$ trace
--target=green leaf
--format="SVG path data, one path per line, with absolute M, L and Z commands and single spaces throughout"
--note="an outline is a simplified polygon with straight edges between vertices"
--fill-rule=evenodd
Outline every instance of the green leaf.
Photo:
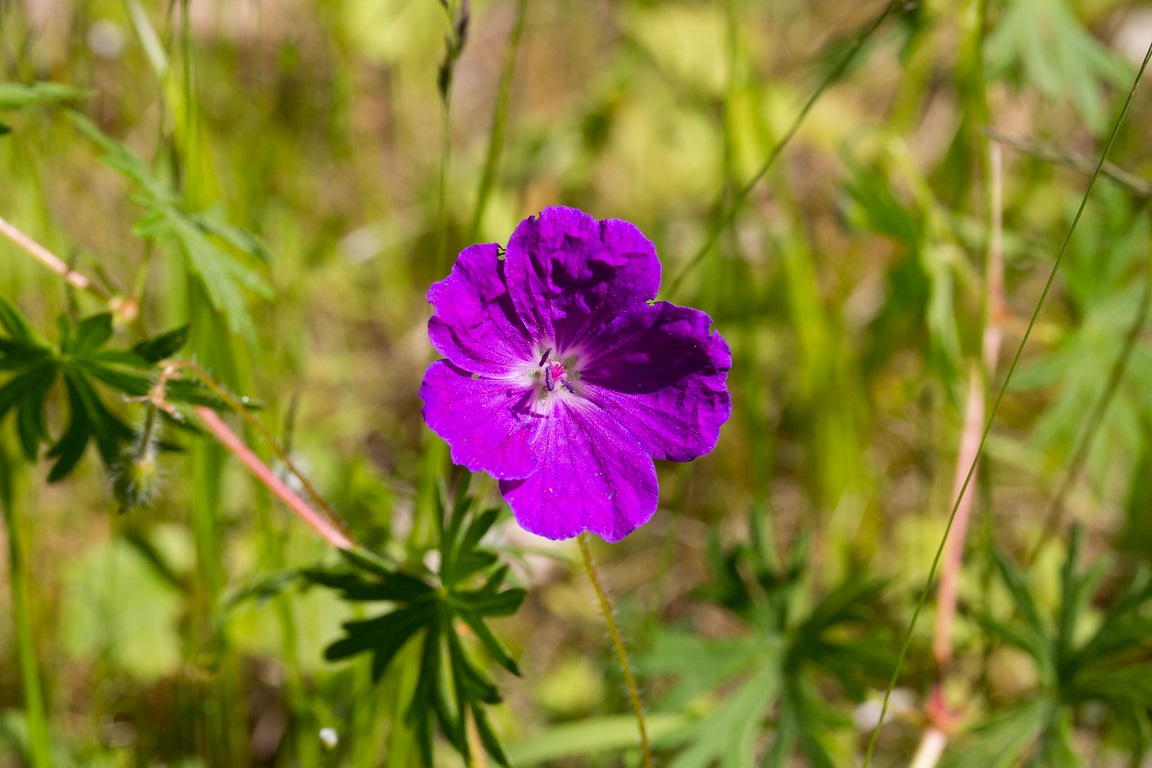
M 1104 95 L 1108 85 L 1119 88 L 1127 85 L 1129 74 L 1126 67 L 1100 42 L 1085 29 L 1066 0 L 1010 0 L 985 43 L 986 59 L 990 76 L 998 78 L 1011 77 L 1019 82 L 1033 85 L 1043 94 L 1052 99 L 1072 101 L 1089 127 L 1098 134 L 1110 124 Z
M 62 351 L 80 355 L 91 354 L 108 342 L 113 333 L 112 322 L 112 317 L 110 313 L 100 313 L 82 319 L 75 328 L 75 334 L 70 340 L 70 344 Z
M 57 482 L 71 472 L 81 457 L 90 439 L 94 438 L 102 458 L 107 465 L 112 464 L 118 456 L 120 444 L 133 438 L 134 432 L 106 408 L 91 385 L 84 377 L 73 371 L 65 370 L 64 375 L 71 410 L 69 424 L 65 433 L 49 451 L 48 456 L 58 459 L 48 476 L 48 482 Z
M 1016 765 L 1028 748 L 1034 743 L 1050 711 L 1051 703 L 1043 698 L 1030 701 L 1025 701 L 984 723 L 970 734 L 959 739 L 956 748 L 947 751 L 940 768 L 968 768 L 975 765 L 984 768 L 1009 768 Z
M 479 616 L 466 609 L 458 609 L 457 614 L 472 630 L 491 657 L 513 674 L 521 677 L 521 672 L 517 664 L 503 644 Z
M 140 342 L 133 347 L 132 352 L 150 364 L 154 364 L 172 356 L 186 344 L 189 336 L 190 325 L 186 324 L 173 330 Z
M 15 306 L 5 298 L 0 297 L 0 324 L 13 339 L 32 345 L 41 346 L 47 346 L 32 329 L 27 321 Z
M 93 92 L 54 82 L 43 81 L 29 84 L 7 83 L 0 83 L 0 110 L 13 110 L 42 105 L 52 105 L 63 104 L 88 98 Z
M 224 316 L 231 331 L 252 340 L 254 329 L 245 298 L 245 291 L 267 298 L 272 297 L 272 290 L 260 275 L 237 257 L 245 255 L 268 261 L 268 251 L 253 234 L 221 222 L 214 211 L 190 211 L 181 196 L 167 184 L 156 179 L 142 160 L 129 149 L 106 135 L 87 119 L 75 112 L 72 116 L 77 127 L 103 150 L 102 160 L 134 183 L 138 189 L 132 199 L 146 211 L 134 228 L 136 235 L 158 242 L 169 242 L 177 245 L 185 257 L 188 269 L 202 286 L 212 306 Z

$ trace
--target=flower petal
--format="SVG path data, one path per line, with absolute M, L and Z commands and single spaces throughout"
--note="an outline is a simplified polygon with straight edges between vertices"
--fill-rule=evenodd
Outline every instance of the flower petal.
M 521 365 L 531 359 L 533 351 L 525 329 L 517 317 L 504 280 L 504 264 L 499 258 L 499 248 L 496 244 L 473 245 L 460 253 L 448 277 L 431 285 L 426 297 L 436 310 L 429 322 L 429 336 L 436 350 L 460 367 L 473 372 L 498 376 L 507 374 L 513 365 Z
M 538 462 L 531 445 L 540 420 L 530 409 L 532 390 L 513 381 L 476 377 L 448 361 L 434 362 L 426 371 L 419 393 L 425 404 L 422 412 L 427 425 L 450 445 L 452 461 L 473 471 L 485 471 L 497 478 L 522 478 L 532 473 Z
M 540 462 L 535 472 L 522 480 L 501 480 L 500 487 L 521 528 L 549 539 L 567 539 L 587 529 L 609 542 L 618 541 L 649 520 L 656 509 L 658 498 L 657 478 L 652 460 L 621 426 L 593 405 L 562 402 L 554 407 L 533 446 Z
M 728 346 L 719 334 L 710 331 L 711 318 L 697 310 L 661 302 L 629 313 L 617 319 L 586 352 L 588 358 L 581 371 L 581 393 L 615 419 L 654 458 L 686 462 L 711 451 L 716 445 L 721 425 L 730 417 L 731 403 L 725 381 L 732 361 Z
M 575 208 L 551 207 L 523 221 L 510 238 L 505 261 L 505 269 L 513 304 L 531 339 L 540 344 L 555 344 L 559 354 L 577 348 L 619 313 L 655 297 L 660 281 L 660 266 L 653 244 L 633 225 L 624 221 L 611 219 L 600 222 Z

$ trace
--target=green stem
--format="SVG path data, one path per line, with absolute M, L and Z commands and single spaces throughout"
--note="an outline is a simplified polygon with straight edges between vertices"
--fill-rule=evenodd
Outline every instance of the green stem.
M 439 277 L 445 271 L 447 260 L 447 231 L 448 227 L 447 214 L 447 182 L 450 156 L 451 132 L 451 99 L 450 94 L 445 94 L 442 104 L 442 141 L 439 178 L 437 228 L 436 265 L 435 275 Z
M 496 108 L 490 133 L 487 154 L 479 188 L 468 240 L 469 244 L 476 241 L 491 190 L 494 184 L 503 146 L 513 78 L 523 30 L 528 0 L 518 0 L 511 36 L 505 53 Z
M 30 576 L 19 519 L 15 506 L 12 484 L 13 476 L 13 463 L 0 445 L 0 499 L 9 545 L 9 575 L 12 597 L 17 650 L 25 703 L 25 713 L 28 731 L 28 757 L 31 768 L 51 768 L 50 744 L 47 712 L 41 683 L 32 624 L 32 616 L 29 586 Z
M 652 768 L 653 760 L 639 691 L 620 632 L 607 597 L 593 564 L 587 539 L 588 533 L 580 533 L 578 540 L 586 571 L 596 593 L 623 673 L 631 702 L 638 724 L 641 744 L 646 768 Z
M 998 411 L 1049 292 L 1054 282 L 1064 255 L 1086 207 L 1089 197 L 1131 104 L 1136 90 L 1152 57 L 1151 43 L 1089 182 L 1073 221 L 1054 262 L 1046 283 L 1012 361 L 987 420 L 976 453 L 973 458 L 963 484 L 955 500 L 941 541 L 936 551 L 925 583 L 904 636 L 893 673 L 885 693 L 880 716 L 869 741 L 863 768 L 868 768 L 887 712 L 891 694 L 899 679 L 917 621 L 927 601 L 957 511 L 974 474 Z

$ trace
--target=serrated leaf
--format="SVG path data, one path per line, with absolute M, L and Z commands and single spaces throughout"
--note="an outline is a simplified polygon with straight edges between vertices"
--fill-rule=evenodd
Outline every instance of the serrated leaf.
M 212 306 L 224 316 L 231 331 L 252 340 L 255 331 L 244 296 L 245 290 L 266 298 L 272 297 L 272 290 L 260 275 L 226 250 L 231 249 L 267 261 L 267 250 L 254 235 L 220 222 L 211 211 L 188 211 L 185 202 L 175 190 L 153 177 L 146 164 L 128 148 L 106 135 L 90 121 L 78 114 L 73 114 L 73 119 L 79 129 L 103 150 L 102 160 L 134 183 L 138 188 L 132 199 L 146 211 L 133 228 L 138 236 L 156 241 L 175 243 L 184 255 L 188 269 L 202 286 Z
M 434 588 L 419 579 L 399 573 L 392 573 L 377 580 L 363 578 L 358 574 L 345 571 L 328 571 L 315 569 L 301 571 L 304 577 L 314 583 L 339 591 L 344 599 L 355 602 L 370 601 L 389 601 L 410 603 L 431 597 L 435 592 Z

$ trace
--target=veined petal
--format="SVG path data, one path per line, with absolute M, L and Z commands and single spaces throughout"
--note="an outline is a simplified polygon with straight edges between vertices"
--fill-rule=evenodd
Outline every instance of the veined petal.
M 515 365 L 522 365 L 532 357 L 532 348 L 525 329 L 518 319 L 504 279 L 504 264 L 499 258 L 499 247 L 493 243 L 469 247 L 460 253 L 448 277 L 431 285 L 426 297 L 436 310 L 429 322 L 429 337 L 437 351 L 465 370 L 495 376 L 506 375 Z
M 552 207 L 522 222 L 510 238 L 504 263 L 513 305 L 532 341 L 554 343 L 559 353 L 577 348 L 610 322 L 614 316 L 655 297 L 660 281 L 660 266 L 653 244 L 631 223 L 613 219 L 599 221 L 575 208 Z
M 619 423 L 654 458 L 685 462 L 707 453 L 716 445 L 721 425 L 730 417 L 731 403 L 725 381 L 732 362 L 728 346 L 719 334 L 710 331 L 711 320 L 704 312 L 660 301 L 619 317 L 586 352 L 588 356 L 581 373 L 581 393 Z
M 589 403 L 577 405 L 564 402 L 556 405 L 539 431 L 533 448 L 540 461 L 534 473 L 521 480 L 501 480 L 500 487 L 521 528 L 549 539 L 567 539 L 587 529 L 609 542 L 620 540 L 649 519 L 656 509 L 658 498 L 657 479 L 652 459 L 611 417 Z
M 476 377 L 448 361 L 434 362 L 426 371 L 419 393 L 425 404 L 422 412 L 427 425 L 450 445 L 452 461 L 473 471 L 484 471 L 496 478 L 521 478 L 533 473 L 538 462 L 531 445 L 540 420 L 530 409 L 532 390 L 516 381 Z

